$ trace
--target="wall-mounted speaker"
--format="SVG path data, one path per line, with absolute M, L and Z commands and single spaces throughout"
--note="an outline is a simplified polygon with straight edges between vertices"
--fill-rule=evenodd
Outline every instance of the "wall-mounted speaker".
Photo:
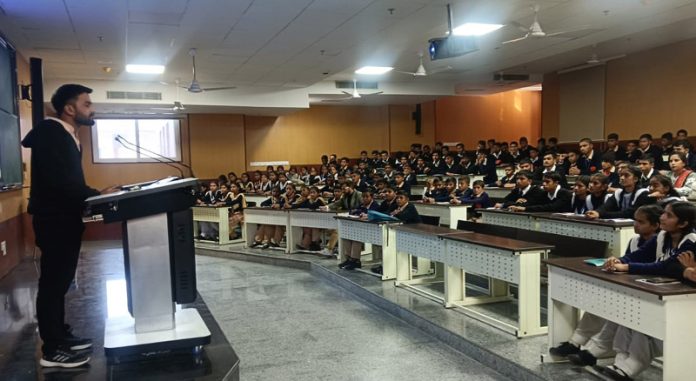
M 416 109 L 412 114 L 412 118 L 415 122 L 415 133 L 418 135 L 422 134 L 421 133 L 421 120 L 422 122 L 421 105 L 419 104 L 416 105 Z

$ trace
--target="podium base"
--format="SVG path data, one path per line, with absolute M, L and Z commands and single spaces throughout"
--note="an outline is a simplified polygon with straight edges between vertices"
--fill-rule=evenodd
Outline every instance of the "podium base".
M 135 332 L 134 318 L 127 316 L 106 319 L 104 344 L 105 356 L 110 357 L 117 357 L 138 354 L 147 354 L 176 349 L 189 348 L 193 349 L 210 343 L 211 334 L 195 307 L 175 311 L 175 329 L 139 333 Z

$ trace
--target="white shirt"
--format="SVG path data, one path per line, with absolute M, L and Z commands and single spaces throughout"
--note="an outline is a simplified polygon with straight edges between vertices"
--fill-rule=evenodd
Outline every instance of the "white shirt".
M 76 131 L 75 127 L 67 123 L 61 119 L 60 119 L 53 117 L 47 117 L 46 119 L 55 121 L 60 123 L 64 128 L 71 136 L 75 142 L 78 150 L 81 150 L 80 142 L 78 137 Z
M 553 194 L 547 192 L 547 197 L 548 195 L 549 200 L 554 200 L 556 198 L 559 191 L 561 187 L 559 186 L 558 185 L 553 193 Z

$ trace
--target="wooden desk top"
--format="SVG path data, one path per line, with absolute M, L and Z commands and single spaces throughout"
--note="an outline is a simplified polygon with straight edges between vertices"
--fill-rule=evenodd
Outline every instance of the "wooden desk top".
M 485 213 L 495 213 L 513 215 L 517 215 L 530 217 L 535 216 L 541 214 L 541 213 L 518 212 L 511 211 L 506 209 L 495 209 L 483 208 L 479 208 L 474 211 Z
M 444 203 L 424 203 L 421 201 L 409 201 L 415 205 L 421 205 L 439 207 L 443 208 L 456 207 L 463 207 L 467 208 L 472 206 L 469 204 L 453 204 L 442 202 Z
M 590 257 L 575 257 L 571 258 L 555 258 L 542 261 L 550 266 L 553 266 L 599 279 L 611 283 L 616 284 L 648 293 L 660 296 L 665 296 L 691 294 L 696 294 L 696 286 L 682 283 L 676 284 L 651 284 L 635 281 L 639 279 L 655 278 L 657 276 L 645 275 L 632 275 L 625 273 L 614 273 L 602 271 L 600 267 L 593 266 L 583 262 L 586 259 L 590 259 Z
M 229 206 L 225 205 L 195 205 L 192 207 L 197 208 L 216 208 L 214 209 L 221 208 L 230 208 Z
M 455 234 L 443 235 L 442 238 L 462 242 L 466 242 L 498 249 L 509 250 L 514 252 L 518 252 L 538 250 L 551 250 L 555 246 L 523 241 L 513 239 L 485 234 L 470 232 L 460 232 L 462 233 Z
M 633 221 L 615 221 L 604 219 L 598 219 L 594 220 L 586 218 L 584 215 L 564 215 L 556 213 L 539 213 L 533 215 L 536 217 L 541 219 L 545 219 L 568 222 L 566 221 L 588 224 L 588 225 L 605 226 L 618 228 L 623 227 L 633 227 Z
M 394 230 L 424 235 L 433 235 L 438 236 L 454 234 L 471 233 L 460 230 L 452 229 L 445 227 L 426 224 L 419 223 L 417 224 L 406 224 L 393 227 Z
M 313 210 L 306 208 L 298 208 L 294 209 L 289 209 L 290 212 L 296 212 L 315 213 L 332 214 L 336 214 L 341 213 L 335 210 Z
M 370 224 L 378 225 L 387 224 L 402 224 L 402 222 L 400 221 L 370 221 L 356 217 L 338 215 L 334 217 L 334 218 L 342 220 L 365 223 Z
M 243 210 L 258 210 L 271 211 L 282 212 L 286 212 L 289 210 L 282 208 L 276 209 L 269 207 L 262 207 L 256 206 L 258 207 L 248 207 Z

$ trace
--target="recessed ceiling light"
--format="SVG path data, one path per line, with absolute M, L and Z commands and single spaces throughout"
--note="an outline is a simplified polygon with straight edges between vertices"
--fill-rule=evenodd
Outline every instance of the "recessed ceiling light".
M 379 75 L 384 74 L 394 69 L 392 68 L 394 67 L 387 67 L 369 66 L 365 66 L 355 71 L 356 74 L 371 75 Z
M 126 67 L 126 71 L 130 73 L 143 74 L 162 74 L 165 69 L 165 65 L 147 65 L 131 64 L 127 64 Z
M 453 35 L 458 36 L 479 36 L 487 34 L 499 29 L 505 25 L 499 24 L 471 23 L 465 23 L 453 29 Z

